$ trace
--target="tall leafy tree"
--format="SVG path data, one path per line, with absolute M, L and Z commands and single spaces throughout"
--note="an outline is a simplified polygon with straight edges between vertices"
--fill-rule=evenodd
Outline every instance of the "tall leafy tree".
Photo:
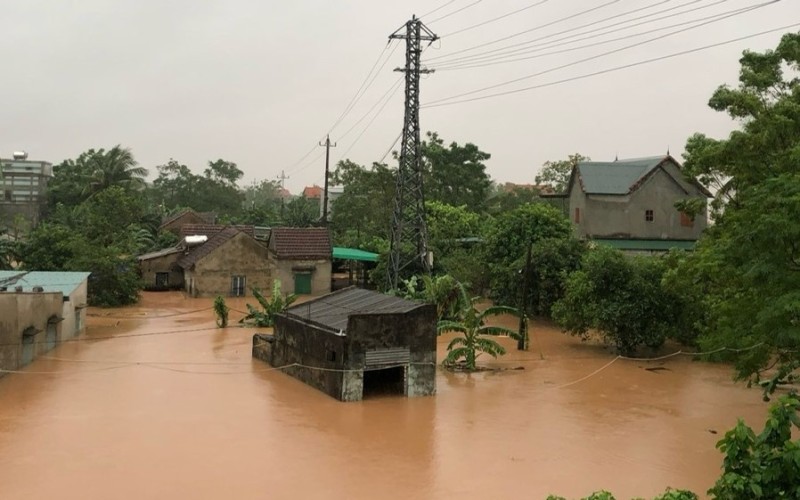
M 567 160 L 550 161 L 546 161 L 535 178 L 537 184 L 551 187 L 556 192 L 561 193 L 566 191 L 573 168 L 579 163 L 583 161 L 589 161 L 590 158 L 577 153 L 568 156 Z
M 332 182 L 343 187 L 344 191 L 336 200 L 332 209 L 332 226 L 334 237 L 339 241 L 348 241 L 350 245 L 366 249 L 370 249 L 367 245 L 376 245 L 376 239 L 387 241 L 390 235 L 396 185 L 395 171 L 384 164 L 374 163 L 370 169 L 349 160 L 344 160 L 338 163 L 332 175 Z
M 491 154 L 481 151 L 475 144 L 467 143 L 462 146 L 454 142 L 446 146 L 443 140 L 434 132 L 428 132 L 420 147 L 424 162 L 426 198 L 455 206 L 465 206 L 472 211 L 481 211 L 485 209 L 491 186 L 491 182 L 484 162 L 490 159 Z
M 800 256 L 800 228 L 796 215 L 800 208 L 800 80 L 795 74 L 800 68 L 800 33 L 790 33 L 783 36 L 776 49 L 759 53 L 746 51 L 740 61 L 739 85 L 735 88 L 723 86 L 715 91 L 709 103 L 713 109 L 726 112 L 742 125 L 725 139 L 713 139 L 697 133 L 687 141 L 686 171 L 709 187 L 718 189 L 714 207 L 715 225 L 707 230 L 696 251 L 685 259 L 668 277 L 669 281 L 701 300 L 703 313 L 696 315 L 701 345 L 708 349 L 727 347 L 748 349 L 735 355 L 739 377 L 758 377 L 776 361 L 791 364 L 800 360 Z
M 83 194 L 92 194 L 97 193 L 112 186 L 117 186 L 131 190 L 138 190 L 144 187 L 144 180 L 148 172 L 146 168 L 138 166 L 130 149 L 117 145 L 107 151 L 101 149 L 88 157 L 89 175 Z

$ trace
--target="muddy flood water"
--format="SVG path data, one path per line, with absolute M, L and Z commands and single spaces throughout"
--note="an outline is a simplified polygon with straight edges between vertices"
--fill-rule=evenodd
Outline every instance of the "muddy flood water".
M 608 350 L 572 338 L 547 325 L 536 324 L 530 352 L 517 352 L 513 340 L 502 339 L 510 354 L 486 365 L 526 368 L 468 375 L 438 371 L 436 397 L 420 398 L 385 397 L 343 404 L 250 357 L 252 329 L 216 329 L 209 299 L 185 299 L 178 293 L 146 293 L 138 307 L 89 311 L 88 329 L 78 342 L 63 343 L 18 373 L 0 378 L 0 499 L 265 499 L 340 499 L 545 498 L 549 492 L 573 498 L 606 488 L 621 498 L 655 495 L 669 486 L 705 492 L 719 474 L 721 456 L 714 445 L 739 416 L 760 429 L 767 409 L 757 391 L 732 382 L 731 367 L 695 362 L 681 356 L 660 362 L 616 361 L 595 375 L 581 380 L 615 359 Z M 443 356 L 449 337 L 439 338 L 439 358 Z M 234 309 L 245 310 L 245 300 L 228 301 Z M 232 312 L 232 325 L 243 315 Z

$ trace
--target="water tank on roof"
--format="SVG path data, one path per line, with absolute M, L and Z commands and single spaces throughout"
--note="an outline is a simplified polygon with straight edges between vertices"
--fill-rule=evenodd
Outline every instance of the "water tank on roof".
M 13 154 L 13 159 L 16 160 L 27 160 L 28 157 L 28 153 L 24 151 L 14 151 Z
M 205 235 L 191 235 L 185 237 L 185 241 L 187 245 L 195 245 L 205 243 L 208 239 L 209 238 Z

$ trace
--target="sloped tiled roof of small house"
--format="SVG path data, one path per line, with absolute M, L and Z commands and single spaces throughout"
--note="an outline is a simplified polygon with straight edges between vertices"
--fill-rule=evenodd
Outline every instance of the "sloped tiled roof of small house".
M 285 227 L 281 228 L 272 228 L 269 246 L 279 259 L 331 259 L 332 249 L 330 234 L 327 228 L 296 228 Z
M 185 269 L 189 268 L 221 246 L 241 232 L 236 226 L 228 226 L 214 234 L 207 242 L 192 250 L 186 255 L 178 260 L 176 264 Z
M 235 228 L 247 234 L 253 238 L 255 234 L 255 230 L 253 225 L 233 225 L 229 226 L 210 224 L 184 224 L 180 230 L 180 238 L 183 239 L 187 236 L 203 235 L 208 237 L 209 239 L 221 231 L 229 227 Z

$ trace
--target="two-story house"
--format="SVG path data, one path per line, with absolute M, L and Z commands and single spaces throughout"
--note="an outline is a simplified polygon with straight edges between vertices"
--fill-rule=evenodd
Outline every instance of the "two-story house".
M 548 198 L 559 198 L 572 223 L 578 237 L 609 245 L 622 250 L 634 252 L 662 252 L 674 248 L 691 249 L 707 225 L 707 214 L 705 208 L 694 217 L 680 211 L 675 205 L 679 200 L 702 199 L 704 204 L 711 194 L 700 184 L 683 176 L 679 163 L 669 155 L 662 156 L 602 162 L 582 162 L 574 166 L 566 192 Z

